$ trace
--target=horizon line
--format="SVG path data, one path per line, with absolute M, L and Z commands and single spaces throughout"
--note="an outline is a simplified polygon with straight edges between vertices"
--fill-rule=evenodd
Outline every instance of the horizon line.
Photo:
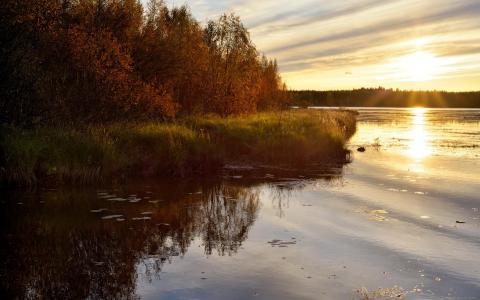
M 418 90 L 413 90 L 394 88 L 372 87 L 359 87 L 361 88 L 341 89 L 288 89 L 289 92 L 300 92 L 304 91 L 323 92 L 330 92 L 334 91 L 338 92 L 345 91 L 371 90 L 381 90 L 397 92 L 426 92 L 435 93 L 433 92 L 442 93 L 480 93 L 480 90 L 465 90 L 461 91 L 445 90 L 436 90 L 438 89 L 429 90 L 425 89 L 425 90 L 420 89 Z

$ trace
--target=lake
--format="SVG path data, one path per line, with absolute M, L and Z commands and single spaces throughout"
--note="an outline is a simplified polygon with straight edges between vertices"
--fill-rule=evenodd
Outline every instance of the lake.
M 390 299 L 480 299 L 480 110 L 361 108 L 359 112 L 357 133 L 349 143 L 353 161 L 348 164 L 311 165 L 308 169 L 296 170 L 227 166 L 220 178 L 189 180 L 152 180 L 87 188 L 69 188 L 1 191 L 1 276 L 3 298 L 90 299 L 136 298 L 147 299 Z M 365 153 L 356 151 L 359 146 L 366 147 Z

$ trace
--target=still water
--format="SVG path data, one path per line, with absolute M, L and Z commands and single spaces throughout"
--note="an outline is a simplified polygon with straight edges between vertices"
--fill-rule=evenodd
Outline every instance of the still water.
M 480 110 L 432 110 L 419 109 L 359 109 L 358 130 L 348 146 L 353 150 L 352 164 L 343 165 L 313 166 L 307 170 L 271 170 L 228 167 L 221 178 L 206 180 L 173 181 L 161 180 L 88 188 L 1 192 L 0 279 L 3 299 L 15 298 L 70 299 L 115 299 L 130 298 L 153 299 L 391 299 L 480 299 Z M 366 153 L 356 152 L 357 146 L 366 146 Z

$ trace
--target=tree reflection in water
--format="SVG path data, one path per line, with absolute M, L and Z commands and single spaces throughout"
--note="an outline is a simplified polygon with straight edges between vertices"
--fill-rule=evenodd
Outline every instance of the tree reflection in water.
M 277 180 L 267 177 L 237 181 L 228 179 L 228 173 L 225 180 L 209 183 L 181 182 L 160 182 L 122 187 L 112 187 L 100 192 L 94 189 L 77 189 L 43 190 L 27 192 L 3 192 L 1 216 L 1 258 L 0 277 L 2 288 L 2 299 L 19 298 L 71 299 L 86 298 L 101 299 L 135 298 L 135 287 L 139 270 L 144 270 L 142 276 L 152 279 L 159 276 L 164 264 L 176 256 L 183 256 L 195 239 L 201 240 L 206 255 L 231 255 L 237 252 L 258 214 L 260 206 L 258 184 L 268 182 L 274 186 L 280 202 L 303 180 L 291 185 L 285 183 L 293 180 Z M 142 200 L 135 203 L 127 201 L 109 201 L 100 197 L 104 192 L 126 200 L 129 196 Z M 341 177 L 341 168 L 337 168 L 333 175 L 319 176 L 329 180 Z M 117 218 L 101 219 L 109 215 L 123 215 Z M 100 208 L 107 208 L 107 211 L 95 212 Z

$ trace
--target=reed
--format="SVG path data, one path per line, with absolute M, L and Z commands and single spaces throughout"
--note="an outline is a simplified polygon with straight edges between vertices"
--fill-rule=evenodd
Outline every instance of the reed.
M 344 160 L 348 154 L 344 145 L 355 131 L 355 113 L 348 111 L 338 111 L 290 110 L 289 111 L 223 118 L 216 116 L 187 117 L 171 123 L 120 123 L 108 125 L 88 126 L 80 129 L 60 128 L 46 128 L 31 130 L 25 130 L 14 128 L 2 128 L 0 142 L 0 181 L 5 185 L 32 185 L 42 182 L 84 184 L 113 179 L 125 179 L 131 176 L 194 176 L 198 174 L 212 174 L 218 172 L 225 163 L 291 165 L 304 165 L 314 162 L 337 160 Z

